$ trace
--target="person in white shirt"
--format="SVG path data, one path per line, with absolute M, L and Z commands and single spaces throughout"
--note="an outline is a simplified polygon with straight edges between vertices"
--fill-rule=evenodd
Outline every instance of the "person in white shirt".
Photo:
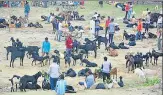
M 107 76 L 107 79 L 110 79 L 110 75 L 111 67 L 111 63 L 107 61 L 107 57 L 104 57 L 104 63 L 102 64 L 102 68 L 103 78 L 103 82 L 105 82 Z
M 51 14 L 50 19 L 50 23 L 52 23 L 54 19 L 54 14 Z
M 52 64 L 51 64 L 49 68 L 48 73 L 50 76 L 50 82 L 51 90 L 55 90 L 56 86 L 56 84 L 60 75 L 60 68 L 58 64 L 57 65 L 57 60 L 54 59 Z
M 162 16 L 159 16 L 157 23 L 157 29 L 163 28 L 162 27 Z
M 59 21 L 58 28 L 57 39 L 60 43 L 61 39 L 61 38 L 63 27 L 62 21 Z
M 146 14 L 145 23 L 145 33 L 148 33 L 149 29 L 150 21 L 150 14 L 152 13 L 148 12 L 147 16 Z

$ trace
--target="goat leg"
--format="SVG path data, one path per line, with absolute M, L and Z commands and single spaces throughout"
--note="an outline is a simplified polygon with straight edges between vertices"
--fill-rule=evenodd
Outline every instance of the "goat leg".
M 23 62 L 24 58 L 22 58 L 22 65 L 23 67 Z
M 21 65 L 21 57 L 20 59 L 20 67 Z
M 158 59 L 156 57 L 156 64 L 157 66 L 157 61 Z
M 96 59 L 97 54 L 96 50 L 95 52 L 94 50 L 95 56 Z
M 16 85 L 16 93 L 17 91 L 17 83 Z
M 7 59 L 8 61 L 8 56 L 9 52 L 8 51 L 6 57 Z
M 33 59 L 31 64 L 33 67 L 33 64 L 34 60 Z
M 36 64 L 36 59 L 35 61 L 35 66 Z
M 12 66 L 14 69 L 14 59 L 12 62 Z
M 100 49 L 101 42 L 98 42 L 98 48 Z
M 12 63 L 12 58 L 10 62 L 10 68 Z

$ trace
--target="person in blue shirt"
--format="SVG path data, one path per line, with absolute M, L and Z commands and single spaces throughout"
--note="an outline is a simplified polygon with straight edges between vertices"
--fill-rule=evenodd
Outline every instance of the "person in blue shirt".
M 100 20 L 98 15 L 97 18 L 95 21 L 95 37 L 98 37 L 100 28 L 99 24 L 100 26 Z
M 25 16 L 28 20 L 29 11 L 30 13 L 30 7 L 27 1 L 26 2 L 24 6 L 24 10 Z
M 60 77 L 60 80 L 57 81 L 56 87 L 56 91 L 57 95 L 65 95 L 66 90 L 66 86 L 67 84 L 65 80 L 64 81 L 64 77 L 63 73 Z
M 42 56 L 46 55 L 44 54 L 48 55 L 50 51 L 50 42 L 49 42 L 47 37 L 46 36 L 45 40 L 42 45 L 42 54 L 43 52 Z
M 86 87 L 84 88 L 90 89 L 91 87 L 95 82 L 95 78 L 92 72 L 90 71 L 92 70 L 89 71 L 85 74 L 87 74 L 85 81 L 86 82 L 79 82 L 79 85 L 84 85 Z
M 113 42 L 114 35 L 115 31 L 115 27 L 114 20 L 112 17 L 111 22 L 108 27 L 109 37 L 109 41 L 108 39 L 109 44 Z
M 74 28 L 71 23 L 68 23 L 68 28 L 70 32 L 73 32 L 74 30 Z

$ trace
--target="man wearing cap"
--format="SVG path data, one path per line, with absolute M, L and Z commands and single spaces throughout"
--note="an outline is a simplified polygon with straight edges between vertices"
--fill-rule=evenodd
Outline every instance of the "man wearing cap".
M 48 70 L 48 74 L 50 75 L 50 82 L 51 90 L 55 90 L 56 86 L 56 84 L 60 75 L 60 68 L 58 64 L 57 65 L 57 61 L 58 60 L 54 59 L 52 64 L 50 66 Z
M 44 54 L 48 55 L 50 51 L 50 42 L 49 42 L 47 37 L 46 36 L 45 40 L 42 45 L 42 54 L 43 52 L 42 56 L 46 55 Z

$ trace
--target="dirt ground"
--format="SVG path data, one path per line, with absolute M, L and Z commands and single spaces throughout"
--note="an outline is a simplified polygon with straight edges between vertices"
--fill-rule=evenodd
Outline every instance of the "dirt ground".
M 52 34 L 52 25 L 50 24 L 44 24 L 46 23 L 41 21 L 40 16 L 45 14 L 49 14 L 49 13 L 48 9 L 38 8 L 32 8 L 30 15 L 29 20 L 33 22 L 39 21 L 44 27 L 43 29 L 28 28 L 16 29 L 14 28 L 9 30 L 7 29 L 0 29 L 0 83 L 0 95 L 23 95 L 34 95 L 38 94 L 39 95 L 43 95 L 47 94 L 50 95 L 54 95 L 55 92 L 49 91 L 41 91 L 43 90 L 36 91 L 32 91 L 28 90 L 27 92 L 20 92 L 10 93 L 10 89 L 11 83 L 7 80 L 10 78 L 14 75 L 18 75 L 22 76 L 26 74 L 28 75 L 32 75 L 38 72 L 43 70 L 47 71 L 49 66 L 50 65 L 47 65 L 43 67 L 39 64 L 35 66 L 31 66 L 31 63 L 32 59 L 28 59 L 26 56 L 24 60 L 24 65 L 22 68 L 19 64 L 19 59 L 16 60 L 14 64 L 15 68 L 13 68 L 9 67 L 10 58 L 10 54 L 9 56 L 9 60 L 6 60 L 6 51 L 4 47 L 7 46 L 11 45 L 11 42 L 9 42 L 10 37 L 18 38 L 22 41 L 25 46 L 32 45 L 36 45 L 41 47 L 42 42 L 43 42 L 45 37 L 48 37 L 52 47 L 51 49 L 51 53 L 52 55 L 54 49 L 58 49 L 62 54 L 65 49 L 65 42 L 60 42 L 60 43 L 54 40 L 54 34 Z M 123 75 L 125 86 L 124 88 L 115 88 L 108 90 L 81 90 L 81 89 L 77 87 L 78 82 L 80 81 L 84 81 L 84 78 L 80 77 L 71 78 L 67 77 L 66 78 L 67 83 L 70 85 L 74 86 L 78 92 L 74 95 L 100 95 L 98 94 L 105 95 L 120 95 L 118 94 L 125 95 L 161 95 L 161 90 L 153 88 L 154 87 L 137 87 L 137 85 L 141 84 L 139 79 L 136 75 L 131 72 L 127 74 L 127 70 L 125 67 L 125 61 L 124 56 L 129 52 L 141 52 L 145 53 L 152 49 L 152 48 L 156 48 L 156 39 L 150 39 L 146 40 L 146 39 L 142 41 L 137 41 L 137 45 L 133 47 L 132 48 L 131 46 L 129 50 L 123 50 L 119 49 L 118 51 L 119 55 L 118 57 L 112 57 L 108 56 L 108 52 L 104 51 L 104 45 L 101 46 L 101 49 L 98 50 L 97 58 L 95 60 L 94 55 L 94 53 L 90 53 L 89 58 L 92 62 L 96 62 L 98 65 L 97 69 L 98 68 L 100 67 L 103 61 L 103 56 L 107 56 L 109 60 L 112 64 L 112 67 L 117 67 L 118 69 L 118 77 Z M 121 34 L 123 33 L 123 28 L 119 31 L 120 32 L 115 34 L 115 43 L 117 44 L 121 42 L 122 38 Z M 150 64 L 149 62 L 149 67 L 144 67 L 157 70 L 158 68 L 162 69 L 161 58 L 161 56 L 158 61 L 158 66 L 152 66 L 151 62 Z M 23 9 L 21 8 L 14 8 L 12 14 L 15 13 L 16 16 L 23 16 Z M 7 10 L 0 14 L 0 17 L 8 16 L 11 11 L 11 9 L 4 9 L 2 10 Z M 78 25 L 89 26 L 88 20 L 87 22 L 81 22 L 77 21 L 79 22 L 73 22 L 72 21 L 73 25 Z M 84 66 L 82 67 L 78 64 L 75 66 L 70 66 L 77 72 L 83 68 L 85 68 Z M 62 72 L 68 70 L 68 68 L 65 68 L 64 61 L 65 60 L 61 59 L 61 70 Z M 85 36 L 86 37 L 91 38 L 91 33 L 88 32 L 90 31 L 86 31 L 86 32 L 83 36 L 83 38 L 78 40 L 83 40 Z M 38 82 L 41 84 L 42 78 L 39 78 Z M 155 33 L 156 29 L 152 29 L 151 32 Z M 159 77 L 161 77 L 162 72 L 158 72 L 160 73 Z M 102 82 L 102 80 L 97 80 L 97 82 Z M 102 30 L 101 33 L 105 33 Z M 129 41 L 125 41 L 126 44 Z M 92 68 L 93 71 L 96 68 Z M 65 94 L 67 95 L 71 95 L 73 94 Z M 90 18 L 85 18 L 88 19 Z M 41 50 L 40 53 L 41 55 Z

